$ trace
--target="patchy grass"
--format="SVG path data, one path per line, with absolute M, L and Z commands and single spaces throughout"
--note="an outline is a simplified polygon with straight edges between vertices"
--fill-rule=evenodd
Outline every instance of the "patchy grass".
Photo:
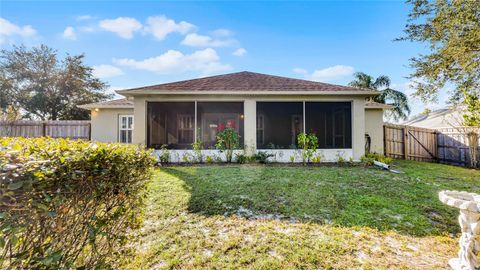
M 170 167 L 159 170 L 152 182 L 145 224 L 140 233 L 140 242 L 136 245 L 138 256 L 129 268 L 234 269 L 238 268 L 267 269 L 448 269 L 447 260 L 456 255 L 458 227 L 456 223 L 457 211 L 443 205 L 438 201 L 437 192 L 443 189 L 457 189 L 480 192 L 480 171 L 471 170 L 443 165 L 405 161 L 398 161 L 395 168 L 405 173 L 395 174 L 371 168 L 355 167 L 301 167 L 244 165 L 219 166 Z

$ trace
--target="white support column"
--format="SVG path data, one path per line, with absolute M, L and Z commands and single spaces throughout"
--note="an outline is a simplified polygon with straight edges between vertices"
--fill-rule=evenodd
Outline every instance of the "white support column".
M 354 100 L 353 99 L 351 113 L 352 111 L 352 140 L 353 156 L 353 160 L 358 161 L 364 155 L 365 151 L 365 102 L 363 98 L 358 98 Z
M 244 138 L 245 148 L 247 151 L 247 155 L 253 155 L 256 151 L 256 101 L 252 99 L 246 99 L 244 102 Z
M 147 125 L 147 116 L 146 118 L 147 110 L 146 102 L 145 98 L 141 97 L 135 97 L 134 100 L 134 118 L 133 141 L 131 141 L 135 144 L 145 145 L 146 144 L 146 140 L 147 132 L 146 133 Z
M 197 142 L 197 135 L 198 137 L 197 132 L 197 102 L 195 99 L 194 108 L 194 142 Z
M 306 133 L 306 118 L 305 105 L 305 101 L 303 101 L 303 117 L 302 115 L 303 121 L 303 133 Z

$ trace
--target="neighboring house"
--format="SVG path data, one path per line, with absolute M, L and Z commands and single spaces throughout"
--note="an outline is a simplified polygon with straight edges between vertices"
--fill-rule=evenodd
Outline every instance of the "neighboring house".
M 409 120 L 402 123 L 402 125 L 414 126 L 415 127 L 435 129 L 453 128 L 462 126 L 463 117 L 460 110 L 456 108 L 444 108 L 416 116 Z
M 269 151 L 277 155 L 274 160 L 288 163 L 293 155 L 296 161 L 302 160 L 295 149 L 297 135 L 302 132 L 315 133 L 319 140 L 318 155 L 322 156 L 322 161 L 336 161 L 340 156 L 347 160 L 359 160 L 365 152 L 365 135 L 369 135 L 371 142 L 370 147 L 372 152 L 383 153 L 383 110 L 389 106 L 369 101 L 377 92 L 371 90 L 249 72 L 240 72 L 229 74 L 116 91 L 127 98 L 79 106 L 91 110 L 92 140 L 141 144 L 158 150 L 163 144 L 172 150 L 172 161 L 181 161 L 182 155 L 191 151 L 191 145 L 196 138 L 202 141 L 205 149 L 214 149 L 217 133 L 226 128 L 234 128 L 240 135 L 242 146 L 251 153 L 260 150 Z M 221 155 L 215 150 L 209 150 L 204 153 L 210 155 Z

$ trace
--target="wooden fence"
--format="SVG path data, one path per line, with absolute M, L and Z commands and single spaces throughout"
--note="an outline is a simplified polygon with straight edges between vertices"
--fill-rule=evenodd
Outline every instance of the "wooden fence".
M 385 155 L 393 158 L 432 162 L 437 162 L 455 165 L 464 166 L 470 165 L 468 136 L 466 131 L 460 131 L 456 128 L 440 129 L 430 129 L 399 125 L 388 124 L 384 126 L 384 147 Z M 480 160 L 480 141 L 477 152 L 479 156 L 476 160 Z
M 47 136 L 55 138 L 61 138 L 82 139 L 89 140 L 91 135 L 91 128 L 90 121 L 71 120 L 49 121 L 39 121 L 21 120 L 23 121 L 7 122 L 0 122 L 0 137 L 36 137 Z

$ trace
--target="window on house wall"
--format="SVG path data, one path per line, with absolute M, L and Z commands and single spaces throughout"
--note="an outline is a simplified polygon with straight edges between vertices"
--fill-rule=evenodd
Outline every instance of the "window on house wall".
M 352 131 L 351 102 L 305 102 L 306 133 L 315 133 L 319 141 L 319 148 L 352 148 Z
M 120 143 L 132 143 L 133 127 L 133 115 L 119 115 L 119 134 L 118 138 Z
M 148 102 L 147 107 L 147 143 L 148 147 L 159 149 L 162 145 L 166 145 L 170 149 L 190 149 L 191 145 L 194 141 L 195 102 Z
M 217 134 L 227 128 L 233 128 L 240 136 L 240 147 L 243 147 L 244 118 L 243 111 L 243 102 L 197 102 L 197 132 L 199 132 L 198 136 L 203 143 L 203 147 L 206 149 L 214 149 L 215 147 Z
M 303 102 L 257 102 L 257 115 L 261 116 L 261 125 L 259 125 L 258 116 L 257 119 L 257 149 L 294 149 L 296 146 L 296 136 L 303 131 Z

